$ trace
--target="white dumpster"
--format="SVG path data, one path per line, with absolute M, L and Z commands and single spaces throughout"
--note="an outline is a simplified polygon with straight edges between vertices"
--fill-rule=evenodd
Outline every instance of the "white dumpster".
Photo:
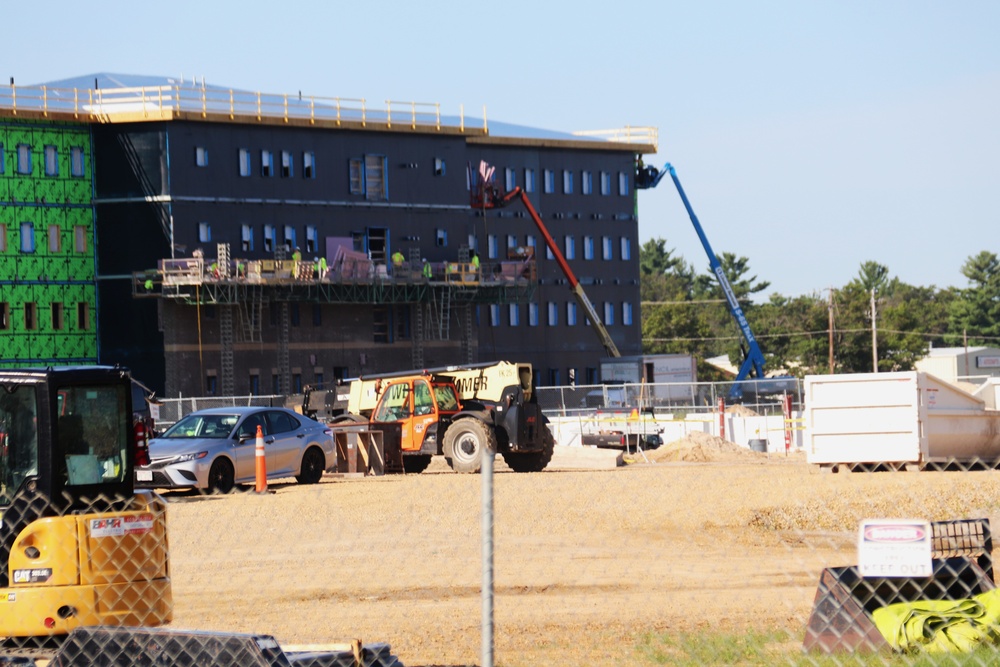
M 804 413 L 805 445 L 808 462 L 822 465 L 887 464 L 899 467 L 909 464 L 922 465 L 934 462 L 1000 462 L 1000 412 L 987 408 L 983 400 L 927 373 L 913 371 L 906 372 L 811 376 L 805 377 L 805 408 Z

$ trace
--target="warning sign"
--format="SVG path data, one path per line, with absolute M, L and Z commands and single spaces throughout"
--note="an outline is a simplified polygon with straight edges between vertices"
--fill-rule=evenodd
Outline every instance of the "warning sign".
M 89 526 L 90 537 L 94 538 L 122 536 L 128 534 L 143 534 L 153 529 L 153 515 L 148 514 L 109 517 L 89 520 Z
M 932 562 L 931 531 L 929 521 L 907 519 L 905 520 L 866 520 L 862 522 L 859 531 L 858 554 L 858 569 L 863 577 L 926 577 L 932 575 Z

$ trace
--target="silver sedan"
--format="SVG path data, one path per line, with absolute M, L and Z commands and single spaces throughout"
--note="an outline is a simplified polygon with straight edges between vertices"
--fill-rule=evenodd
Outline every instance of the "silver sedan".
M 325 470 L 336 465 L 336 453 L 331 431 L 324 425 L 289 409 L 266 407 L 228 407 L 205 409 L 188 414 L 162 434 L 149 442 L 150 464 L 135 468 L 135 487 L 140 488 L 191 488 L 223 493 L 231 491 L 235 485 L 253 483 L 256 478 L 256 438 L 259 425 L 263 437 L 268 480 L 294 476 L 299 483 L 310 484 L 318 482 Z

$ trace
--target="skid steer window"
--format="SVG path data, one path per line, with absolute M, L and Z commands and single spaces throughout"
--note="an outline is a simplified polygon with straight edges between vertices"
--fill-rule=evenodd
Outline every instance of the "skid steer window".
M 38 453 L 36 399 L 34 388 L 28 386 L 0 387 L 0 506 L 9 506 L 14 496 L 26 479 L 38 475 Z
M 66 466 L 66 481 L 69 486 L 120 482 L 125 478 L 128 449 L 131 439 L 131 415 L 126 412 L 126 392 L 128 388 L 124 386 L 77 386 L 69 385 L 58 388 L 61 403 L 56 428 L 56 440 Z

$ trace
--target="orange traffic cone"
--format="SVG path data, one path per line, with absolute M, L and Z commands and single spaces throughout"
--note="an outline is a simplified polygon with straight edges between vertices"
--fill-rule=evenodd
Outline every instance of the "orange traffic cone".
M 255 461 L 256 484 L 255 489 L 255 493 L 267 493 L 267 487 L 266 456 L 264 445 L 264 439 L 262 431 L 262 426 L 258 424 L 256 436 Z

